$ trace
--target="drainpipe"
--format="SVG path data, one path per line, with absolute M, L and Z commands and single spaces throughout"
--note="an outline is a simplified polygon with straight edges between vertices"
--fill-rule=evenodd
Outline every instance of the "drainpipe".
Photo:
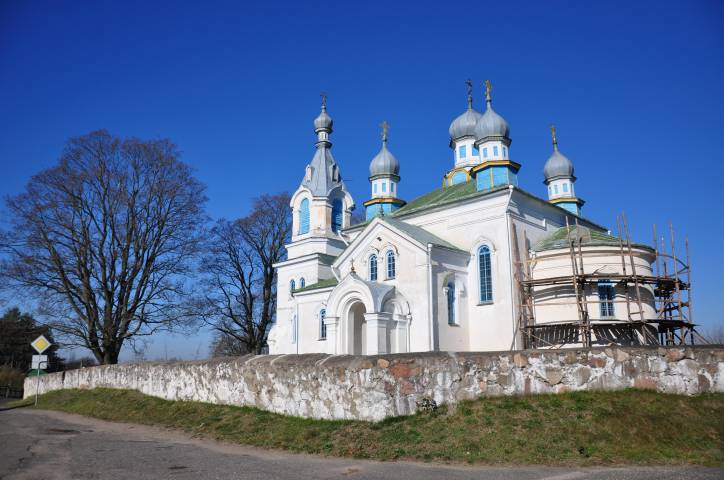
M 346 240 L 342 234 L 341 231 L 336 231 L 337 235 L 341 241 L 345 244 L 345 247 L 349 247 L 350 243 L 346 241 Z M 342 280 L 341 279 L 339 272 L 334 267 L 330 266 L 330 268 L 334 276 L 338 282 Z
M 435 351 L 434 332 L 433 305 L 432 267 L 431 256 L 432 244 L 428 243 L 427 246 L 427 286 L 428 308 L 428 312 L 429 320 L 428 324 L 429 328 L 429 351 Z
M 512 221 L 509 210 L 512 196 L 514 189 L 512 185 L 509 185 L 509 193 L 506 205 L 506 226 L 508 250 L 508 257 L 509 271 L 511 299 L 511 312 L 513 335 L 513 340 L 511 343 L 511 350 L 515 349 L 517 343 L 516 330 L 515 303 L 515 290 L 514 283 L 513 262 L 511 238 L 510 227 L 510 222 Z
M 341 241 L 345 244 L 346 248 L 347 247 L 349 246 L 349 242 L 346 241 L 346 240 L 342 234 L 340 230 L 339 230 L 336 232 Z

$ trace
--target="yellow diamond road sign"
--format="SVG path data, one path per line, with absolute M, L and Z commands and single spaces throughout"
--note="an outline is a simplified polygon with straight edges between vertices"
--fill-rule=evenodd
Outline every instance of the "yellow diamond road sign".
M 37 354 L 41 354 L 51 346 L 51 343 L 43 336 L 45 335 L 41 335 L 33 341 L 30 345 L 39 353 Z

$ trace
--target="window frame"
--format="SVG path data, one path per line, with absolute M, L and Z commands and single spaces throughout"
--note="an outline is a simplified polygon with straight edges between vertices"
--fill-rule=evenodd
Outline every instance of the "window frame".
M 396 256 L 394 250 L 388 250 L 385 255 L 386 266 L 385 270 L 386 274 L 386 280 L 391 280 L 396 278 Z
M 378 264 L 377 255 L 373 253 L 368 258 L 368 277 L 369 281 L 378 281 Z
M 324 321 L 326 317 L 326 308 L 321 308 L 319 311 L 319 320 L 320 324 L 319 333 L 319 340 L 324 342 L 327 338 L 327 330 Z
M 310 203 L 309 199 L 305 197 L 300 202 L 298 218 L 299 219 L 298 232 L 299 235 L 304 235 L 309 233 L 310 229 L 311 220 L 310 215 Z
M 615 313 L 615 298 L 616 296 L 615 285 L 611 280 L 605 279 L 597 280 L 597 291 L 599 303 L 599 314 L 602 319 L 609 319 L 616 318 Z
M 450 277 L 447 281 L 445 286 L 446 290 L 447 311 L 448 319 L 448 325 L 453 326 L 459 325 L 457 314 L 457 290 L 454 277 Z
M 300 279 L 299 283 L 300 287 L 299 288 L 301 289 L 305 288 L 306 284 L 305 278 L 304 277 L 300 277 Z
M 479 305 L 483 305 L 492 304 L 494 301 L 493 289 L 492 260 L 492 248 L 486 244 L 481 244 L 476 251 L 476 258 L 478 278 L 478 295 Z M 484 265 L 482 260 L 485 255 L 487 258 L 487 265 Z

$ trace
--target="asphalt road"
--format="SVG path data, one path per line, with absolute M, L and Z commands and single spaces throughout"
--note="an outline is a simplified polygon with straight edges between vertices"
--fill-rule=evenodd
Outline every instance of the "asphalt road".
M 393 479 L 398 480 L 461 479 L 520 480 L 536 479 L 561 480 L 590 479 L 650 479 L 663 480 L 686 479 L 724 479 L 724 469 L 684 468 L 629 468 L 577 469 L 530 467 L 457 467 L 407 462 L 378 462 L 299 455 L 232 445 L 192 438 L 178 432 L 135 425 L 111 423 L 74 415 L 26 409 L 0 411 L 0 479 L 135 479 L 204 479 L 285 479 L 294 480 L 317 479 Z

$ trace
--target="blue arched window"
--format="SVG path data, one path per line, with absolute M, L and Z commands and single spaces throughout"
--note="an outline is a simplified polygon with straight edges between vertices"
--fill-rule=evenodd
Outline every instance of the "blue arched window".
M 378 273 L 377 256 L 373 254 L 369 257 L 368 264 L 369 280 L 372 281 L 376 281 L 378 277 Z
M 395 255 L 393 251 L 388 251 L 386 255 L 387 271 L 387 279 L 394 279 L 396 275 L 396 262 Z
M 451 184 L 454 185 L 461 183 L 463 183 L 467 180 L 467 176 L 466 172 L 462 171 L 457 171 L 453 176 L 451 180 Z
M 310 226 L 310 218 L 309 201 L 306 197 L 300 202 L 299 213 L 299 234 L 305 234 L 309 232 Z
M 320 329 L 320 340 L 325 340 L 327 335 L 326 330 L 326 326 L 324 322 L 326 314 L 326 309 L 321 309 L 319 313 Z
M 448 323 L 451 325 L 455 325 L 457 321 L 456 320 L 456 310 L 455 306 L 456 300 L 456 295 L 455 284 L 454 279 L 450 279 L 446 285 L 447 289 L 447 301 Z
M 333 232 L 337 232 L 342 228 L 343 224 L 343 205 L 341 199 L 334 199 L 332 205 L 332 228 Z
M 296 285 L 295 286 L 295 282 L 292 278 L 289 285 L 290 293 L 293 293 L 295 289 Z
M 478 253 L 479 280 L 480 294 L 480 302 L 484 303 L 493 302 L 492 289 L 491 255 L 489 246 L 484 245 L 479 248 Z
M 305 288 L 306 284 L 304 277 L 301 277 L 300 280 L 300 289 Z

